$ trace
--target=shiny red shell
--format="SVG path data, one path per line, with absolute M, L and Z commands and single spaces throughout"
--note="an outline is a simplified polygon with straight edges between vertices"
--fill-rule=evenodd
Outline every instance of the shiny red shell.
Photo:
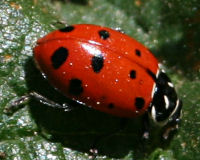
M 63 29 L 57 30 L 50 33 L 37 41 L 37 45 L 34 49 L 34 58 L 37 65 L 43 74 L 44 73 L 51 84 L 65 95 L 70 98 L 86 104 L 88 106 L 107 113 L 122 117 L 134 117 L 143 114 L 147 109 L 152 101 L 153 91 L 155 83 L 151 76 L 146 72 L 149 70 L 156 75 L 158 71 L 158 62 L 148 49 L 134 39 L 118 31 L 108 28 L 95 25 L 83 24 L 79 24 L 77 25 L 69 26 Z

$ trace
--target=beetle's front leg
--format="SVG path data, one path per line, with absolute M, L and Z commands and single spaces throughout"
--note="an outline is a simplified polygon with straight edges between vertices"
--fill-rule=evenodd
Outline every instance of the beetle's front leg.
M 150 139 L 149 138 L 150 132 L 149 134 L 150 126 L 148 113 L 145 113 L 143 117 L 143 134 L 142 138 L 146 139 Z

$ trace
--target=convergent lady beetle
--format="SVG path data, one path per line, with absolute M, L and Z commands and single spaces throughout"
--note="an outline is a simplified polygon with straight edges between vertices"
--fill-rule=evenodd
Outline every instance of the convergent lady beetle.
M 76 25 L 68 26 L 62 29 L 54 31 L 37 41 L 37 45 L 34 49 L 34 59 L 37 66 L 53 86 L 65 95 L 80 104 L 91 107 L 97 110 L 121 117 L 126 117 L 130 118 L 145 114 L 148 114 L 149 116 L 155 123 L 163 126 L 170 123 L 174 125 L 177 125 L 180 119 L 182 104 L 177 95 L 173 85 L 165 73 L 159 69 L 159 65 L 157 60 L 148 49 L 134 39 L 116 30 L 100 26 L 87 24 L 80 24 Z M 45 98 L 33 92 L 29 95 L 46 101 Z M 65 104 L 64 108 L 69 108 L 73 107 Z

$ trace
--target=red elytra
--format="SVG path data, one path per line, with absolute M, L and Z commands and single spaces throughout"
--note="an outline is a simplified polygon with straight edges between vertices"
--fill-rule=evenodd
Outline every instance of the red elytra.
M 154 92 L 155 82 L 151 76 L 147 73 L 147 69 L 156 75 L 159 69 L 157 60 L 148 49 L 134 39 L 118 31 L 108 28 L 95 25 L 83 24 L 79 24 L 77 25 L 69 26 L 63 29 L 54 31 L 37 41 L 37 45 L 34 49 L 34 59 L 39 69 L 44 73 L 51 84 L 66 96 L 83 103 L 88 106 L 107 113 L 122 117 L 134 117 L 142 114 L 149 108 Z

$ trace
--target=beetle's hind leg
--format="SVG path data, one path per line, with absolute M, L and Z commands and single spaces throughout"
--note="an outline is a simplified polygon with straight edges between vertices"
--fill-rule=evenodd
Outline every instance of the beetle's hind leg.
M 53 108 L 58 109 L 63 109 L 65 111 L 70 111 L 75 108 L 77 108 L 72 105 L 70 105 L 67 103 L 60 104 L 55 102 L 51 100 L 50 100 L 42 95 L 38 93 L 33 91 L 33 92 L 28 93 L 28 94 L 21 97 L 13 102 L 8 106 L 4 109 L 4 112 L 7 114 L 11 114 L 18 110 L 18 109 L 22 108 L 22 105 L 26 103 L 32 98 L 40 102 L 41 103 Z M 80 105 L 82 104 L 77 104 Z

